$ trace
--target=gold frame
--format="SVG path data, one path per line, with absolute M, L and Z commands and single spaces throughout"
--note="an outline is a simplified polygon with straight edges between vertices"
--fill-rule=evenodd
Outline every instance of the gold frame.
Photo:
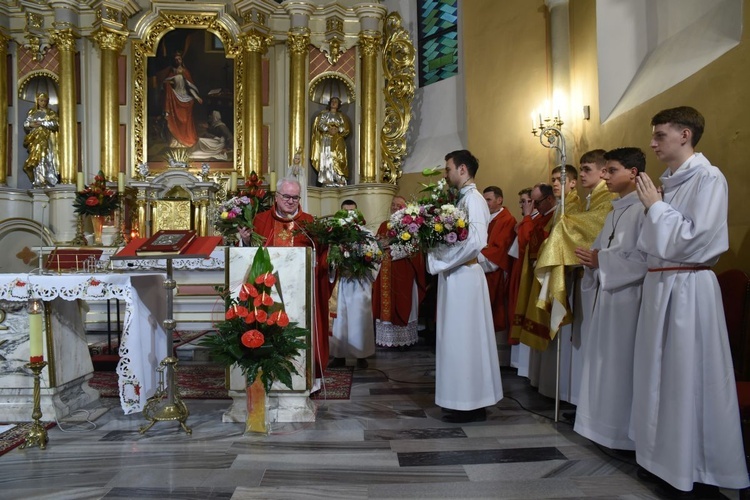
M 146 30 L 144 39 L 133 41 L 133 98 L 132 161 L 133 166 L 145 163 L 147 156 L 147 61 L 149 57 L 155 57 L 159 42 L 167 32 L 179 28 L 202 29 L 212 33 L 220 39 L 225 48 L 226 59 L 234 59 L 234 114 L 233 118 L 235 139 L 234 150 L 234 160 L 229 168 L 221 168 L 217 170 L 230 171 L 242 164 L 243 137 L 242 122 L 238 118 L 243 107 L 242 82 L 242 58 L 238 57 L 241 49 L 217 12 L 205 13 L 170 11 L 161 11 Z M 151 168 L 151 172 L 156 173 L 166 170 L 166 168 Z

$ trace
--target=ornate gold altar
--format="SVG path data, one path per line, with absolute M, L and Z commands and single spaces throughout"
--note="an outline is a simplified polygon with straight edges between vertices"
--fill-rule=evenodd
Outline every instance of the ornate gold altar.
M 184 226 L 188 223 L 203 235 L 211 234 L 211 206 L 226 197 L 224 183 L 232 171 L 242 180 L 252 171 L 285 177 L 295 152 L 300 151 L 309 201 L 305 209 L 317 216 L 332 212 L 345 197 L 353 197 L 373 220 L 384 217 L 401 173 L 414 89 L 414 49 L 397 13 L 390 15 L 380 2 L 360 3 L 349 0 L 306 0 L 280 3 L 258 0 L 205 3 L 168 0 L 124 2 L 117 0 L 98 4 L 71 20 L 62 22 L 57 7 L 50 4 L 20 5 L 17 11 L 2 13 L 8 26 L 24 26 L 24 31 L 0 29 L 0 54 L 11 55 L 8 42 L 15 41 L 14 78 L 0 88 L 0 100 L 15 116 L 11 123 L 22 123 L 28 108 L 20 91 L 34 75 L 45 75 L 57 86 L 57 110 L 60 117 L 60 183 L 29 201 L 23 214 L 9 201 L 0 198 L 0 211 L 36 219 L 44 206 L 45 223 L 55 227 L 55 242 L 70 242 L 77 233 L 70 203 L 78 177 L 89 179 L 101 169 L 110 184 L 124 171 L 139 235 L 146 236 L 156 228 Z M 348 157 L 346 185 L 337 188 L 317 187 L 311 160 L 312 120 L 334 96 L 339 98 L 351 130 L 339 151 Z M 0 172 L 0 185 L 22 189 L 24 155 L 14 155 L 14 164 Z M 184 179 L 172 173 L 168 155 L 178 149 L 185 154 Z M 86 62 L 86 75 L 77 75 L 76 56 Z M 146 162 L 152 175 L 143 178 L 136 169 Z M 198 178 L 203 165 L 208 165 L 213 179 Z M 8 151 L 7 136 L 0 135 L 0 151 Z M 98 83 L 97 92 L 90 92 L 92 81 Z

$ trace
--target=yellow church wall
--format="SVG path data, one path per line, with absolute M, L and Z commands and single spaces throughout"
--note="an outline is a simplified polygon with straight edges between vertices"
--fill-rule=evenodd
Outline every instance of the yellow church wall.
M 647 172 L 655 179 L 665 170 L 649 148 L 651 117 L 661 109 L 681 105 L 690 105 L 703 112 L 707 123 L 705 134 L 697 148 L 725 173 L 730 187 L 729 202 L 730 249 L 721 259 L 716 271 L 737 267 L 750 273 L 750 213 L 743 209 L 743 200 L 750 199 L 750 169 L 744 164 L 750 160 L 750 141 L 743 140 L 746 127 L 741 119 L 748 109 L 746 102 L 747 82 L 750 77 L 748 34 L 744 32 L 741 44 L 684 81 L 631 110 L 603 124 L 599 123 L 596 37 L 595 0 L 570 0 L 571 94 L 572 107 L 570 117 L 564 116 L 566 136 L 568 140 L 568 162 L 577 165 L 581 153 L 594 148 L 610 149 L 623 146 L 640 146 L 647 154 Z M 505 204 L 515 216 L 519 215 L 516 193 L 522 188 L 547 179 L 556 158 L 531 135 L 530 112 L 551 96 L 548 43 L 547 13 L 542 0 L 472 0 L 462 3 L 462 24 L 463 56 L 467 109 L 467 147 L 479 158 L 480 166 L 477 182 L 480 189 L 491 184 L 499 185 L 505 191 Z M 408 195 L 416 191 L 421 178 L 418 174 L 408 174 L 400 184 L 400 192 Z M 750 0 L 744 0 L 744 26 L 750 25 Z M 591 120 L 583 121 L 580 106 L 585 104 L 591 106 Z

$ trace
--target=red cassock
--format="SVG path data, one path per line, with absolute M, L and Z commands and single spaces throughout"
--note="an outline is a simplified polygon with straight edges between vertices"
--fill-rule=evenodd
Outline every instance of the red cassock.
M 315 296 L 315 333 L 316 347 L 314 352 L 316 368 L 315 376 L 320 378 L 328 362 L 329 350 L 329 337 L 328 302 L 333 288 L 328 278 L 327 252 L 316 249 L 315 276 L 314 290 Z M 273 247 L 314 247 L 312 240 L 304 234 L 294 234 L 294 230 L 299 228 L 298 222 L 313 222 L 313 216 L 300 211 L 291 219 L 284 219 L 276 214 L 276 209 L 272 209 L 258 214 L 253 221 L 254 231 L 267 239 L 263 245 Z
M 488 227 L 488 244 L 482 251 L 483 256 L 500 268 L 495 271 L 485 274 L 489 290 L 490 300 L 492 306 L 493 320 L 495 331 L 502 331 L 508 328 L 507 302 L 510 277 L 514 259 L 508 255 L 508 251 L 514 241 L 516 220 L 507 209 L 502 209 L 502 211 L 492 219 Z
M 519 257 L 512 268 L 508 292 L 508 314 L 507 318 L 514 318 L 523 270 L 523 263 L 527 246 L 531 257 L 535 260 L 541 245 L 548 235 L 545 229 L 547 225 L 554 215 L 554 209 L 548 213 L 544 215 L 539 214 L 534 218 L 530 215 L 524 216 L 516 231 L 518 239 L 518 253 Z M 517 339 L 511 339 L 509 336 L 509 344 L 516 345 L 519 343 Z
M 411 312 L 413 284 L 416 279 L 420 304 L 424 297 L 426 290 L 425 268 L 423 255 L 419 253 L 411 257 L 392 261 L 388 252 L 386 251 L 378 277 L 374 283 L 372 297 L 373 317 L 382 321 L 386 321 L 398 326 L 407 326 Z M 380 239 L 387 236 L 387 220 L 380 225 L 377 234 Z

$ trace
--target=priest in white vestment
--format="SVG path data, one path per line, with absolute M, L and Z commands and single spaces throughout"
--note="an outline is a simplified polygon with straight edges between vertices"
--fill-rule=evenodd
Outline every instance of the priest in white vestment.
M 657 157 L 669 167 L 661 176 L 663 195 L 644 172 L 638 176 L 637 193 L 647 211 L 638 244 L 639 249 L 647 254 L 648 272 L 645 279 L 635 345 L 634 388 L 631 435 L 635 442 L 637 463 L 678 490 L 691 491 L 695 482 L 736 489 L 750 486 L 745 459 L 731 355 L 719 286 L 715 274 L 709 269 L 728 248 L 727 212 L 728 188 L 724 175 L 694 148 L 703 132 L 703 116 L 690 106 L 663 110 L 654 117 L 651 145 Z
M 628 147 L 612 150 L 605 154 L 604 181 L 610 191 L 620 196 L 612 201 L 613 209 L 607 216 L 603 228 L 590 249 L 579 248 L 575 251 L 585 268 L 585 274 L 580 286 L 584 303 L 592 304 L 593 309 L 584 311 L 585 340 L 582 344 L 582 376 L 574 429 L 578 433 L 601 445 L 613 449 L 634 450 L 635 446 L 629 435 L 633 386 L 633 356 L 643 280 L 647 272 L 645 255 L 636 248 L 644 216 L 643 207 L 635 191 L 637 174 L 645 171 L 646 157 L 639 148 Z
M 473 182 L 479 162 L 469 151 L 461 150 L 446 154 L 445 178 L 450 185 L 460 189 L 458 207 L 466 211 L 469 224 L 469 234 L 466 240 L 453 246 L 444 245 L 429 251 L 427 255 L 427 269 L 430 274 L 438 275 L 438 286 L 436 332 L 436 381 L 435 400 L 437 405 L 448 411 L 443 417 L 444 421 L 458 423 L 485 420 L 486 414 L 485 407 L 495 405 L 503 396 L 499 365 L 489 294 L 484 272 L 476 259 L 487 243 L 490 216 L 487 204 Z

